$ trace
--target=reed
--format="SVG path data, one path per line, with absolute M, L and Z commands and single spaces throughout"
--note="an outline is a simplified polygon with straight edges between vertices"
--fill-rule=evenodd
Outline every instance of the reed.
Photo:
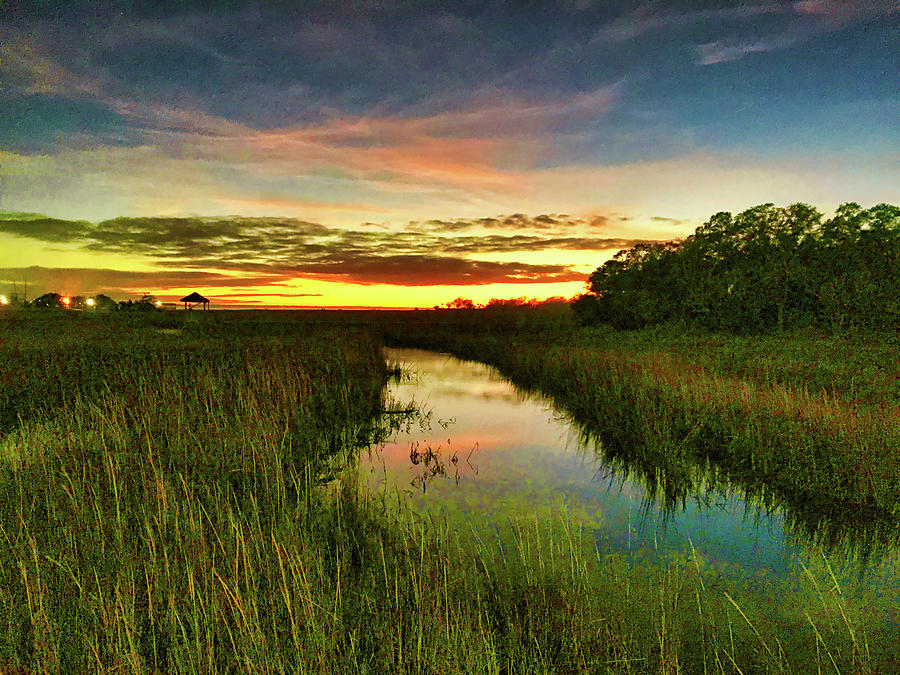
M 750 490 L 770 492 L 782 501 L 836 507 L 896 527 L 900 508 L 900 395 L 896 337 L 854 333 L 840 336 L 802 332 L 759 339 L 686 331 L 672 326 L 636 331 L 576 327 L 563 316 L 548 317 L 539 310 L 520 309 L 514 316 L 485 311 L 416 313 L 381 323 L 387 344 L 428 348 L 493 365 L 518 386 L 548 395 L 611 454 L 638 453 L 652 463 L 674 466 L 711 463 Z
M 393 496 L 366 494 L 354 472 L 355 452 L 376 440 L 403 415 L 380 415 L 386 370 L 375 329 L 353 327 L 357 319 L 281 318 L 266 321 L 214 316 L 165 334 L 152 324 L 43 318 L 2 325 L 1 362 L 27 358 L 14 366 L 25 392 L 3 385 L 5 419 L 16 419 L 0 440 L 0 672 L 448 672 L 746 672 L 812 672 L 837 667 L 842 673 L 890 670 L 894 656 L 869 635 L 863 608 L 840 596 L 828 570 L 810 564 L 797 606 L 752 607 L 739 587 L 725 596 L 712 571 L 696 558 L 673 559 L 662 567 L 603 552 L 584 536 L 576 520 L 566 515 L 506 522 L 494 533 L 467 531 L 393 507 Z M 61 376 L 56 389 L 31 381 L 50 372 Z M 65 364 L 73 353 L 81 358 L 78 368 Z

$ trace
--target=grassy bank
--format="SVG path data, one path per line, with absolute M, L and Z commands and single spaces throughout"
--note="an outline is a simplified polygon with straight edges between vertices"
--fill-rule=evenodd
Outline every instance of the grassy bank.
M 608 459 L 621 461 L 672 503 L 691 493 L 698 481 L 735 483 L 764 504 L 785 506 L 799 529 L 833 547 L 848 539 L 864 546 L 897 539 L 900 504 L 900 350 L 896 334 L 860 333 L 833 335 L 809 330 L 763 337 L 744 337 L 665 326 L 635 331 L 576 327 L 563 309 L 496 311 L 485 310 L 397 314 L 384 328 L 388 344 L 434 349 L 494 365 L 517 385 L 550 395 L 601 447 Z
M 0 673 L 17 669 L 38 672 L 726 672 L 880 672 L 896 666 L 890 644 L 867 631 L 867 607 L 842 597 L 824 564 L 808 571 L 791 604 L 774 595 L 750 607 L 736 591 L 711 586 L 700 559 L 673 560 L 663 569 L 595 551 L 567 519 L 510 523 L 502 546 L 443 525 L 391 514 L 359 490 L 351 469 L 355 449 L 376 439 L 385 366 L 378 350 L 378 331 L 355 316 L 228 317 L 212 314 L 186 325 L 175 319 L 30 315 L 0 319 L 0 389 L 3 393 L 0 490 Z
M 176 327 L 110 317 L 21 315 L 2 325 L 3 366 L 5 370 L 3 459 L 0 465 L 0 567 L 3 577 L 0 586 L 0 670 L 14 666 L 61 672 L 88 672 L 98 669 L 215 671 L 244 662 L 292 662 L 288 598 L 277 599 L 296 588 L 285 587 L 284 555 L 295 556 L 341 529 L 332 526 L 334 503 L 320 499 L 321 488 L 341 470 L 351 450 L 372 440 L 385 368 L 376 344 L 363 335 L 261 324 L 252 327 L 204 323 Z

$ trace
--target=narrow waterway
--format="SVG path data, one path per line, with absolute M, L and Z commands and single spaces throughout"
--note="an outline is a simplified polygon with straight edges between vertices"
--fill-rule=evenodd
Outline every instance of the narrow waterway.
M 371 490 L 399 496 L 424 516 L 445 518 L 459 528 L 488 529 L 511 520 L 549 516 L 563 511 L 591 533 L 600 552 L 625 554 L 641 560 L 664 560 L 685 554 L 699 559 L 710 572 L 748 587 L 770 588 L 774 582 L 787 589 L 803 574 L 803 567 L 821 567 L 826 558 L 846 595 L 871 597 L 880 609 L 872 610 L 882 630 L 898 631 L 900 600 L 900 556 L 894 539 L 871 546 L 872 537 L 859 537 L 868 543 L 864 551 L 852 545 L 826 546 L 790 523 L 797 520 L 780 508 L 749 502 L 741 490 L 698 480 L 691 494 L 674 504 L 649 485 L 647 467 L 633 468 L 627 462 L 606 460 L 587 432 L 573 424 L 544 397 L 523 394 L 490 367 L 428 351 L 389 348 L 386 359 L 401 366 L 406 376 L 390 385 L 389 395 L 399 407 L 415 407 L 427 414 L 405 426 L 386 443 L 374 448 L 361 459 L 361 472 Z M 666 477 L 656 475 L 657 485 Z

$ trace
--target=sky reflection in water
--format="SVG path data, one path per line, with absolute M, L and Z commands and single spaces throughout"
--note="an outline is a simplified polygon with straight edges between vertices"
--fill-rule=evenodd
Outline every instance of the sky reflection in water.
M 373 490 L 397 490 L 408 495 L 414 509 L 423 514 L 446 515 L 452 521 L 477 527 L 551 512 L 562 507 L 592 532 L 602 553 L 628 553 L 642 556 L 689 551 L 692 544 L 701 559 L 724 569 L 740 570 L 747 579 L 790 578 L 799 572 L 798 561 L 821 560 L 821 552 L 797 535 L 786 534 L 781 513 L 767 514 L 760 507 L 746 504 L 739 491 L 698 493 L 674 510 L 651 498 L 641 481 L 623 477 L 621 470 L 604 461 L 578 440 L 582 435 L 544 398 L 522 394 L 488 366 L 422 350 L 387 349 L 388 361 L 400 363 L 411 376 L 390 385 L 390 395 L 402 406 L 411 401 L 431 414 L 427 423 L 413 425 L 361 460 L 361 474 Z M 828 559 L 848 585 L 861 584 L 878 593 L 897 594 L 899 557 L 895 549 L 862 563 L 830 553 Z M 445 476 L 431 476 L 424 456 L 431 452 L 447 472 Z M 411 461 L 411 447 L 419 456 L 418 464 Z

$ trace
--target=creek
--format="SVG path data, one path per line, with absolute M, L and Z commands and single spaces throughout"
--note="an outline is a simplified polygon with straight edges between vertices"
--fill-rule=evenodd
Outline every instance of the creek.
M 839 531 L 826 515 L 796 514 L 769 499 L 755 498 L 719 479 L 705 480 L 702 472 L 716 472 L 708 467 L 697 467 L 699 476 L 674 500 L 659 486 L 667 483 L 667 477 L 635 460 L 605 457 L 601 442 L 569 419 L 545 397 L 520 391 L 492 368 L 481 363 L 461 361 L 449 355 L 414 349 L 386 349 L 388 362 L 398 364 L 406 375 L 389 385 L 389 397 L 400 407 L 415 408 L 425 413 L 361 458 L 360 471 L 369 489 L 387 495 L 402 495 L 413 512 L 429 518 L 444 518 L 456 528 L 496 531 L 498 523 L 548 517 L 563 512 L 588 531 L 600 554 L 622 554 L 634 560 L 661 564 L 675 556 L 695 557 L 725 584 L 733 582 L 771 594 L 773 584 L 787 594 L 806 568 L 820 566 L 827 560 L 844 595 L 869 597 L 882 608 L 877 613 L 882 630 L 900 633 L 900 550 L 893 532 L 853 530 L 867 524 L 841 521 Z

